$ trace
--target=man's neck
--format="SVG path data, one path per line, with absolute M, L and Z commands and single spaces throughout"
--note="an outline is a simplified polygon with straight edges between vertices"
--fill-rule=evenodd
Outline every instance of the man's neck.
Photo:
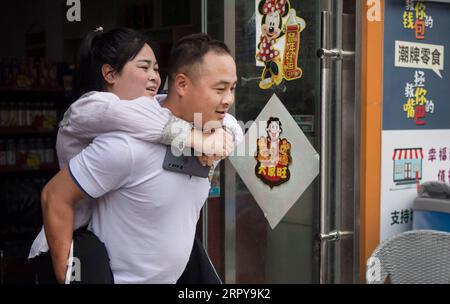
M 186 116 L 178 100 L 169 94 L 168 93 L 167 97 L 161 105 L 161 106 L 166 108 L 170 110 L 174 116 L 175 116 L 184 120 L 189 121 L 189 117 Z

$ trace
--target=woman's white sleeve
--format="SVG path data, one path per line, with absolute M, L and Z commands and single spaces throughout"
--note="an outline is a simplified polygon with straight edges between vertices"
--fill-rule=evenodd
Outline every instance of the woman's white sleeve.
M 244 134 L 241 126 L 235 117 L 227 113 L 225 116 L 223 123 L 224 127 L 233 134 L 234 138 L 235 145 L 239 144 L 243 139 Z
M 158 143 L 171 144 L 167 140 L 175 138 L 186 138 L 186 136 L 181 136 L 180 132 L 190 132 L 191 124 L 178 119 L 174 120 L 173 116 L 169 110 L 160 106 L 158 102 L 154 99 L 149 97 L 142 97 L 134 100 L 126 101 L 108 98 L 92 98 L 77 100 L 66 113 L 62 124 L 68 124 L 67 128 L 74 136 L 85 139 L 92 139 L 101 134 L 116 131 L 127 132 L 130 136 L 150 142 Z M 175 127 L 171 127 L 175 121 L 185 128 Z

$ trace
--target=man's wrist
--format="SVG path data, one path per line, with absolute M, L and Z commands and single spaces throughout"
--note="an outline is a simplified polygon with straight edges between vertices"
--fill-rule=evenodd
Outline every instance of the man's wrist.
M 58 282 L 58 283 L 63 284 L 65 283 L 65 281 L 67 270 L 68 265 L 67 264 L 67 258 L 63 259 L 64 258 L 57 258 L 53 259 L 53 267 L 55 275 L 55 277 Z
M 203 153 L 203 144 L 205 137 L 210 135 L 204 133 L 200 130 L 193 128 L 190 133 L 188 139 L 187 137 L 187 141 L 186 145 L 198 152 Z
M 193 126 L 192 124 L 188 122 L 173 116 L 164 128 L 161 143 L 166 145 L 170 145 L 174 148 L 181 152 L 183 151 L 185 147 L 190 145 L 191 133 Z

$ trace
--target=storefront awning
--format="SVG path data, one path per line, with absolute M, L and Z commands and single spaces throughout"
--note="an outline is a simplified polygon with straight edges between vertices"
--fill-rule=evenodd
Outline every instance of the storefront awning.
M 423 155 L 422 148 L 411 148 L 409 149 L 395 149 L 394 152 L 393 156 L 393 160 L 412 159 L 423 159 Z

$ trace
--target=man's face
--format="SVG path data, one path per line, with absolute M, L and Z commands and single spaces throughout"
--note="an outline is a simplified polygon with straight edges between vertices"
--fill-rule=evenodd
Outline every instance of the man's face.
M 204 125 L 211 121 L 217 121 L 222 122 L 227 112 L 234 102 L 234 94 L 237 80 L 236 65 L 233 58 L 227 54 L 220 54 L 210 51 L 203 57 L 203 62 L 196 67 L 193 75 L 188 76 L 188 85 L 185 96 L 186 104 L 192 114 L 192 121 L 194 121 L 194 113 L 201 113 L 202 123 L 202 127 L 209 127 Z

